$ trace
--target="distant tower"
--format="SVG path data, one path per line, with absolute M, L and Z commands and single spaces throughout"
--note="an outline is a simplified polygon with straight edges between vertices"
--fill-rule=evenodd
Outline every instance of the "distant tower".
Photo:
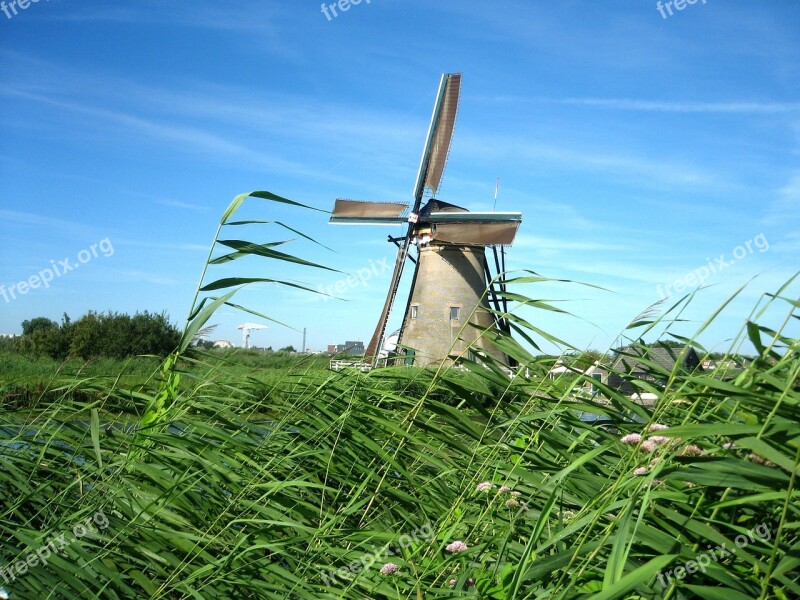
M 243 331 L 243 348 L 248 349 L 250 348 L 250 337 L 252 331 L 265 329 L 269 326 L 251 323 L 246 323 L 236 328 Z

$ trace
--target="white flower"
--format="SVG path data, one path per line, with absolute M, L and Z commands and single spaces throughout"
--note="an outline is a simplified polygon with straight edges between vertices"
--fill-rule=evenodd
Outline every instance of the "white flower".
M 652 441 L 657 444 L 667 443 L 671 441 L 671 438 L 664 436 L 654 435 L 656 436 L 650 436 L 648 439 Z
M 642 436 L 637 433 L 630 433 L 620 438 L 620 442 L 624 444 L 637 444 L 642 441 Z
M 484 492 L 493 489 L 494 485 L 490 482 L 480 482 L 476 487 L 476 492 Z
M 468 548 L 466 544 L 462 541 L 457 540 L 449 544 L 444 549 L 449 552 L 459 552 L 466 551 Z

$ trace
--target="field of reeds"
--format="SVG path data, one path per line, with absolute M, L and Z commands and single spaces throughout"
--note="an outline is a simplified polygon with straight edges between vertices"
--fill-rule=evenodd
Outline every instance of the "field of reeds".
M 433 370 L 400 367 L 338 373 L 301 363 L 266 382 L 246 373 L 232 382 L 220 360 L 190 347 L 192 340 L 219 306 L 237 307 L 232 297 L 240 286 L 274 279 L 237 277 L 213 280 L 207 275 L 215 266 L 247 256 L 292 262 L 304 270 L 321 267 L 275 249 L 278 244 L 258 244 L 219 237 L 245 223 L 232 220 L 242 202 L 291 202 L 264 192 L 237 197 L 222 219 L 189 314 L 180 347 L 150 375 L 128 386 L 126 380 L 74 374 L 54 377 L 40 393 L 48 400 L 11 411 L 4 402 L 0 442 L 0 585 L 11 598 L 309 598 L 397 599 L 402 598 L 623 598 L 788 599 L 800 597 L 800 346 L 784 332 L 800 318 L 800 302 L 790 294 L 792 282 L 766 296 L 731 344 L 732 353 L 748 342 L 759 357 L 739 373 L 662 371 L 652 362 L 653 381 L 633 384 L 659 398 L 649 409 L 603 385 L 596 395 L 585 391 L 594 381 L 582 375 L 553 379 L 534 353 L 541 340 L 556 341 L 517 314 L 517 307 L 555 308 L 529 297 L 540 278 L 535 273 L 509 274 L 506 280 L 514 338 L 492 336 L 498 346 L 522 365 L 513 378 L 487 358 L 483 365 L 458 356 L 458 366 Z M 624 333 L 633 347 L 659 320 L 672 318 L 692 298 L 684 298 L 659 317 L 639 315 Z M 783 328 L 760 322 L 767 305 L 785 315 Z

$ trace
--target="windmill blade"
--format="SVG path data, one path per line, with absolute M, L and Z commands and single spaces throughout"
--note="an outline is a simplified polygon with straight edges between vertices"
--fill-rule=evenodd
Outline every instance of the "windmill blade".
M 481 223 L 512 222 L 521 223 L 522 217 L 522 213 L 518 212 L 469 212 L 463 211 L 435 211 L 425 216 L 425 221 L 432 223 Z
M 461 74 L 444 74 L 441 80 L 415 185 L 414 196 L 415 200 L 411 216 L 407 219 L 408 225 L 403 245 L 399 248 L 387 297 L 377 325 L 366 351 L 365 356 L 374 358 L 374 365 L 377 366 L 384 335 L 408 254 L 411 238 L 420 208 L 425 187 L 429 187 L 435 192 L 438 188 L 448 154 L 457 112 L 461 78 Z
M 449 152 L 458 106 L 461 81 L 461 74 L 444 74 L 441 80 L 421 160 L 414 191 L 415 199 L 421 199 L 425 188 L 429 189 L 435 194 L 438 190 Z
M 332 224 L 372 225 L 381 224 L 399 224 L 408 221 L 401 216 L 408 208 L 408 204 L 399 202 L 375 202 L 344 199 L 337 199 L 329 221 Z
M 511 245 L 516 235 L 520 222 L 515 220 L 505 222 L 477 222 L 445 223 L 436 225 L 433 231 L 432 238 L 438 242 L 444 242 L 456 244 L 493 246 L 498 245 Z
M 379 356 L 389 317 L 396 295 L 406 260 L 407 254 L 407 244 L 399 248 L 386 300 L 374 332 L 366 349 L 365 354 L 365 358 L 373 358 L 373 364 L 377 366 Z

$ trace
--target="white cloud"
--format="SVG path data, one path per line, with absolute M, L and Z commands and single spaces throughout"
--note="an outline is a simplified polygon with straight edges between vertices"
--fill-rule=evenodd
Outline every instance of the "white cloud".
M 618 110 L 657 112 L 686 113 L 731 113 L 740 114 L 763 113 L 777 113 L 796 112 L 800 111 L 800 102 L 699 102 L 677 101 L 655 101 L 631 99 L 595 98 L 570 98 L 558 99 L 540 98 L 535 101 Z

